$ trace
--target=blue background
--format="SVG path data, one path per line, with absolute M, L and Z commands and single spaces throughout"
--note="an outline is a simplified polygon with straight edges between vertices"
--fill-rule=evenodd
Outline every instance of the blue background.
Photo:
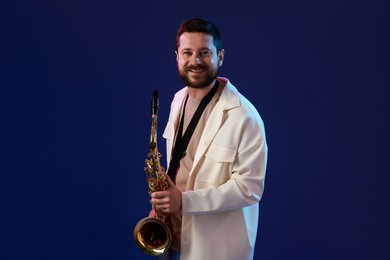
M 261 202 L 261 214 L 255 258 L 265 260 L 306 259 L 390 259 L 389 200 L 389 125 L 389 2 L 333 0 L 323 1 L 162 1 L 88 0 L 26 1 L 3 1 L 0 5 L 0 108 L 1 114 L 0 163 L 0 260 L 25 259 L 74 259 L 150 259 L 135 246 L 132 235 L 135 224 L 148 213 L 150 207 L 143 167 L 147 156 L 150 130 L 150 95 L 155 88 L 160 91 L 159 146 L 165 167 L 165 144 L 161 136 L 168 116 L 170 102 L 175 92 L 183 86 L 177 75 L 175 57 L 175 34 L 182 20 L 193 17 L 202 17 L 212 20 L 221 30 L 226 53 L 221 75 L 229 78 L 257 108 L 265 122 L 269 151 L 265 193 Z

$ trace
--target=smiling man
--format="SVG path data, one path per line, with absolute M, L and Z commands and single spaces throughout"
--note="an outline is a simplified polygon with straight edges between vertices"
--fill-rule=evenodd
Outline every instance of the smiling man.
M 167 142 L 168 180 L 169 186 L 168 190 L 151 193 L 151 201 L 159 211 L 169 213 L 173 237 L 169 254 L 161 257 L 190 260 L 209 259 L 238 260 L 253 259 L 258 223 L 259 201 L 263 195 L 267 156 L 267 147 L 263 122 L 257 110 L 232 84 L 228 79 L 219 76 L 224 57 L 220 32 L 214 24 L 204 19 L 195 18 L 184 21 L 179 28 L 176 39 L 176 57 L 179 75 L 186 86 L 176 93 L 172 102 L 168 122 L 163 135 Z
M 219 72 L 219 69 L 222 64 L 224 56 L 224 51 L 221 47 L 221 43 L 217 44 L 219 49 L 214 45 L 212 36 L 201 32 L 184 32 L 179 38 L 177 44 L 176 58 L 178 65 L 178 69 L 180 77 L 182 80 L 188 87 L 196 89 L 203 89 L 210 90 L 206 87 L 211 87 Z

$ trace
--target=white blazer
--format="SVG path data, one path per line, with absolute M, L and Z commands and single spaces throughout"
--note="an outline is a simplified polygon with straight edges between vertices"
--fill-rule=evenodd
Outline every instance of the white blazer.
M 186 191 L 182 193 L 182 214 L 183 212 L 180 258 L 186 260 L 198 260 L 202 259 L 215 260 L 234 260 L 253 259 L 258 223 L 258 204 L 263 193 L 267 156 L 267 147 L 263 122 L 255 107 L 230 83 L 228 79 L 219 77 L 218 80 L 225 81 L 226 85 L 219 100 L 210 115 L 202 134 L 190 173 Z M 174 137 L 179 120 L 180 108 L 188 92 L 187 86 L 176 93 L 172 102 L 169 118 L 163 136 L 166 140 L 167 158 L 168 166 L 170 160 Z

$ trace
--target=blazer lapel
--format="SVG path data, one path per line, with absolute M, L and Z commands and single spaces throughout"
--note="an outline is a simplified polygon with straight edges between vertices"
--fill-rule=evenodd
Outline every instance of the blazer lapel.
M 197 151 L 194 158 L 194 161 L 190 174 L 191 175 L 193 171 L 196 167 L 202 157 L 206 152 L 208 148 L 212 142 L 220 127 L 222 122 L 224 113 L 222 109 L 217 109 L 217 107 L 215 107 L 213 112 L 211 114 L 200 139 Z

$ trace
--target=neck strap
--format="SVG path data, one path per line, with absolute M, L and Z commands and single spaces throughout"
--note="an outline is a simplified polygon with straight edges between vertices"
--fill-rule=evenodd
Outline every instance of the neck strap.
M 180 122 L 179 128 L 177 134 L 172 156 L 167 173 L 173 182 L 175 182 L 175 178 L 177 170 L 179 167 L 181 158 L 186 150 L 192 135 L 201 116 L 205 108 L 211 100 L 216 92 L 218 88 L 218 80 L 216 80 L 214 85 L 212 88 L 202 100 L 194 114 L 183 136 L 182 137 L 183 125 L 186 104 L 188 99 L 188 94 L 184 104 L 182 116 Z

